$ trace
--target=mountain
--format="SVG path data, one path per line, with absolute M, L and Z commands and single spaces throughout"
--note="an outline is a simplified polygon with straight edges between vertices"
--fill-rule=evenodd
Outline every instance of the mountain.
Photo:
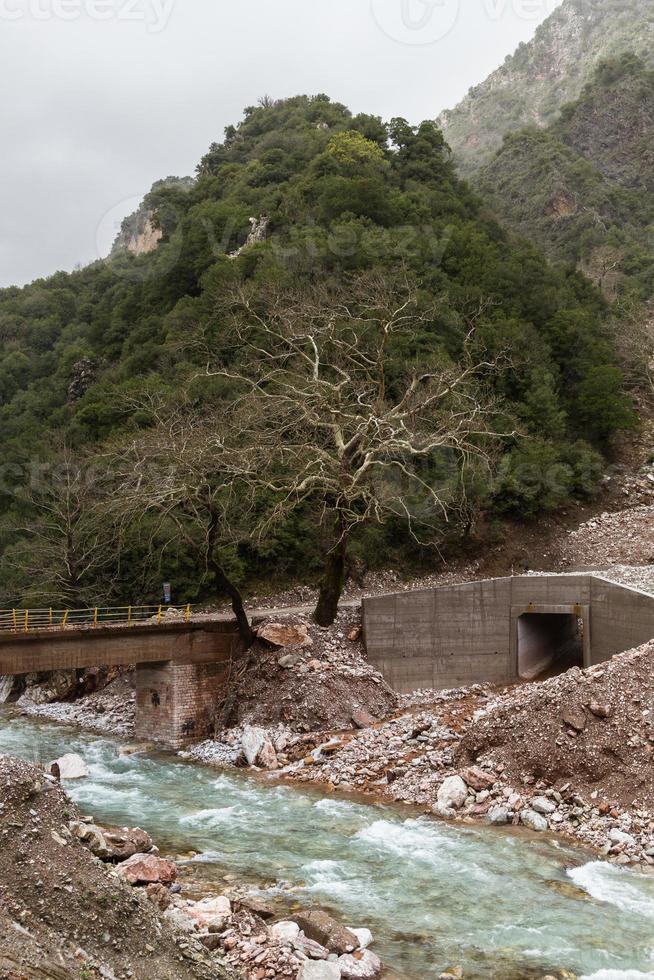
M 244 119 L 208 149 L 193 180 L 159 182 L 147 196 L 140 217 L 126 223 L 124 241 L 107 259 L 70 274 L 59 273 L 25 287 L 0 290 L 0 426 L 4 466 L 0 488 L 0 580 L 7 602 L 39 584 L 46 572 L 21 558 L 33 524 L 33 476 L 56 472 L 57 445 L 68 453 L 101 452 L 108 440 L 127 439 L 148 423 L 136 404 L 148 392 L 172 405 L 191 402 L 200 417 L 220 412 L 226 387 L 204 380 L 207 350 L 193 340 L 200 335 L 237 358 L 224 314 L 226 294 L 241 282 L 274 296 L 285 288 L 291 297 L 309 284 L 344 284 L 349 277 L 373 274 L 391 283 L 399 276 L 416 283 L 423 307 L 434 312 L 409 343 L 390 351 L 389 384 L 434 355 L 452 362 L 462 358 L 471 329 L 489 355 L 503 358 L 487 383 L 503 408 L 502 425 L 523 429 L 528 440 L 507 439 L 497 481 L 474 488 L 474 495 L 491 514 L 509 509 L 526 515 L 594 491 L 601 473 L 600 456 L 614 432 L 632 421 L 608 325 L 606 302 L 587 280 L 569 268 L 553 268 L 536 248 L 504 231 L 469 186 L 457 177 L 442 134 L 432 121 L 413 126 L 398 118 L 387 124 L 373 115 L 357 114 L 323 95 L 271 101 L 246 109 Z M 198 568 L 197 553 L 170 527 L 152 525 L 144 515 L 139 535 L 123 542 L 115 564 L 98 568 L 100 595 L 157 596 L 162 570 L 148 558 L 166 548 L 168 574 L 175 576 L 178 595 L 196 599 L 207 587 L 207 568 Z M 315 572 L 317 514 L 302 512 L 261 548 L 252 541 L 234 546 L 227 558 L 243 580 L 269 574 L 272 561 L 278 577 Z M 357 545 L 366 562 L 387 561 L 390 554 L 411 552 L 412 540 L 392 526 L 364 537 Z M 128 248 L 146 220 L 158 233 L 150 249 Z M 607 157 L 606 167 L 624 168 L 625 162 Z
M 621 57 L 600 63 L 579 98 L 563 107 L 556 121 L 544 129 L 528 128 L 506 136 L 499 152 L 475 175 L 474 182 L 505 225 L 535 242 L 553 260 L 575 263 L 612 297 L 630 291 L 644 300 L 654 296 L 654 260 L 650 254 L 654 226 L 654 72 L 632 53 Z
M 527 126 L 546 127 L 558 119 L 562 106 L 577 99 L 601 61 L 617 57 L 626 52 L 637 55 L 648 67 L 654 67 L 654 0 L 565 0 L 539 28 L 532 41 L 524 44 L 481 84 L 474 87 L 457 107 L 442 113 L 439 122 L 463 172 L 471 175 L 500 147 L 504 135 Z

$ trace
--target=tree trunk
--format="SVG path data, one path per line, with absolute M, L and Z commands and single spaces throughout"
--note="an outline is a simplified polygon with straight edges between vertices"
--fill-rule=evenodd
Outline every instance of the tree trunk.
M 325 569 L 320 588 L 318 603 L 314 612 L 313 617 L 317 624 L 324 627 L 331 625 L 335 621 L 338 610 L 338 604 L 343 590 L 345 579 L 345 566 L 347 546 L 346 534 L 342 528 L 342 521 L 337 521 L 337 533 L 340 532 L 337 542 L 327 555 Z
M 250 648 L 254 642 L 255 635 L 250 625 L 241 593 L 228 577 L 219 563 L 212 557 L 209 562 L 211 570 L 215 577 L 218 588 L 229 596 L 234 614 L 238 624 L 240 638 L 246 649 Z

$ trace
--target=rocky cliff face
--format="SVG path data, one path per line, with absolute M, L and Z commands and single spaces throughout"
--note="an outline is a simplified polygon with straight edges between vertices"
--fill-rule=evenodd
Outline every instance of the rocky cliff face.
M 178 217 L 178 209 L 175 205 L 175 195 L 186 195 L 194 185 L 193 178 L 168 177 L 155 183 L 137 210 L 123 220 L 120 231 L 114 243 L 112 252 L 126 250 L 137 256 L 148 254 L 155 251 L 162 239 L 175 228 Z
M 629 288 L 647 299 L 654 295 L 654 268 L 650 245 L 654 206 L 654 73 L 639 59 L 631 54 L 601 63 L 577 100 L 564 106 L 557 120 L 548 127 L 525 129 L 507 136 L 498 153 L 472 179 L 506 226 L 540 246 L 551 259 L 575 263 L 612 298 Z
M 122 247 L 136 255 L 147 254 L 155 250 L 162 237 L 162 230 L 154 225 L 154 214 L 139 211 L 133 215 L 128 227 L 123 227 L 116 243 L 116 247 Z
M 439 121 L 463 171 L 469 174 L 477 170 L 501 145 L 504 135 L 528 125 L 545 126 L 557 119 L 562 105 L 578 97 L 601 60 L 630 52 L 642 57 L 646 64 L 654 67 L 654 0 L 564 0 L 563 4 L 541 25 L 532 41 L 519 47 L 487 80 L 472 89 L 458 106 L 442 114 Z

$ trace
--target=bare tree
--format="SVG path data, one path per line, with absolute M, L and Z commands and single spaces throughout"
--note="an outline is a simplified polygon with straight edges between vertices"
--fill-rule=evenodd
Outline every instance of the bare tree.
M 242 440 L 266 466 L 250 472 L 250 478 L 275 497 L 275 506 L 259 527 L 263 531 L 301 505 L 316 505 L 330 536 L 315 617 L 320 625 L 333 623 L 344 584 L 347 551 L 354 529 L 367 522 L 382 522 L 392 514 L 403 518 L 414 537 L 424 528 L 433 534 L 452 515 L 461 486 L 460 473 L 473 459 L 488 460 L 492 402 L 483 391 L 483 376 L 494 367 L 494 361 L 473 355 L 476 332 L 471 324 L 458 364 L 442 354 L 420 354 L 416 347 L 416 333 L 434 321 L 434 310 L 421 310 L 415 288 L 406 280 L 397 285 L 376 276 L 358 280 L 335 292 L 323 286 L 296 294 L 280 291 L 263 297 L 253 289 L 239 287 L 227 306 L 218 299 L 215 313 L 228 323 L 226 333 L 232 340 L 232 350 L 224 350 L 216 364 L 215 352 L 207 346 L 207 375 L 220 377 L 234 385 L 243 428 Z M 448 471 L 443 481 L 434 480 L 437 469 Z M 406 370 L 399 376 L 398 365 L 403 362 Z
M 30 593 L 42 601 L 80 604 L 97 600 L 98 593 L 106 596 L 111 593 L 117 570 L 112 528 L 103 515 L 101 474 L 90 458 L 77 458 L 65 446 L 55 460 L 33 470 L 29 483 L 19 495 L 19 507 L 25 518 L 13 528 L 22 537 L 5 555 L 5 562 L 16 570 Z
M 219 420 L 198 418 L 188 407 L 170 409 L 152 399 L 139 403 L 139 411 L 149 413 L 151 425 L 128 442 L 116 443 L 107 454 L 117 482 L 113 509 L 123 523 L 137 521 L 147 512 L 156 515 L 154 535 L 163 527 L 172 523 L 176 531 L 198 558 L 198 563 L 213 575 L 218 591 L 229 596 L 243 643 L 250 647 L 254 638 L 241 593 L 226 569 L 225 554 L 248 535 L 254 481 L 248 469 L 247 454 L 240 448 L 235 448 L 224 435 L 226 429 L 233 438 L 236 429 Z
M 614 320 L 614 329 L 626 381 L 629 387 L 641 393 L 650 401 L 654 395 L 654 308 L 653 304 L 625 303 Z

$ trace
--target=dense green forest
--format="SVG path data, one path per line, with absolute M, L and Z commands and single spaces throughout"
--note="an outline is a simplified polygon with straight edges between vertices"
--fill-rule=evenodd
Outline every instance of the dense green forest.
M 639 302 L 654 296 L 654 262 L 651 246 L 654 217 L 654 183 L 652 163 L 654 140 L 654 72 L 632 53 L 614 59 L 601 62 L 579 98 L 562 108 L 561 117 L 547 129 L 526 129 L 507 135 L 502 148 L 478 176 L 478 188 L 507 226 L 531 239 L 553 260 L 578 264 L 612 299 L 617 296 Z
M 346 528 L 347 552 L 332 573 L 332 587 L 351 568 L 434 560 L 433 545 L 453 551 L 484 521 L 508 512 L 529 516 L 595 490 L 613 433 L 635 422 L 614 351 L 605 298 L 570 264 L 553 267 L 533 245 L 510 237 L 456 172 L 438 126 L 356 115 L 321 95 L 274 102 L 265 98 L 208 150 L 193 181 L 161 181 L 143 203 L 163 236 L 155 251 L 137 257 L 119 246 L 105 262 L 0 292 L 0 419 L 3 459 L 0 584 L 4 603 L 142 600 L 157 597 L 162 579 L 172 581 L 176 601 L 214 597 L 229 581 L 243 585 L 319 578 Z M 337 412 L 361 429 L 335 457 L 324 440 Z M 377 477 L 359 492 L 369 459 L 375 459 Z M 427 520 L 420 516 L 433 497 L 443 515 Z M 162 467 L 142 476 L 145 457 Z M 436 497 L 433 487 L 445 479 L 451 490 Z M 360 449 L 375 428 L 370 458 Z M 333 490 L 340 473 L 348 491 Z M 291 387 L 297 397 L 290 411 L 287 394 Z

